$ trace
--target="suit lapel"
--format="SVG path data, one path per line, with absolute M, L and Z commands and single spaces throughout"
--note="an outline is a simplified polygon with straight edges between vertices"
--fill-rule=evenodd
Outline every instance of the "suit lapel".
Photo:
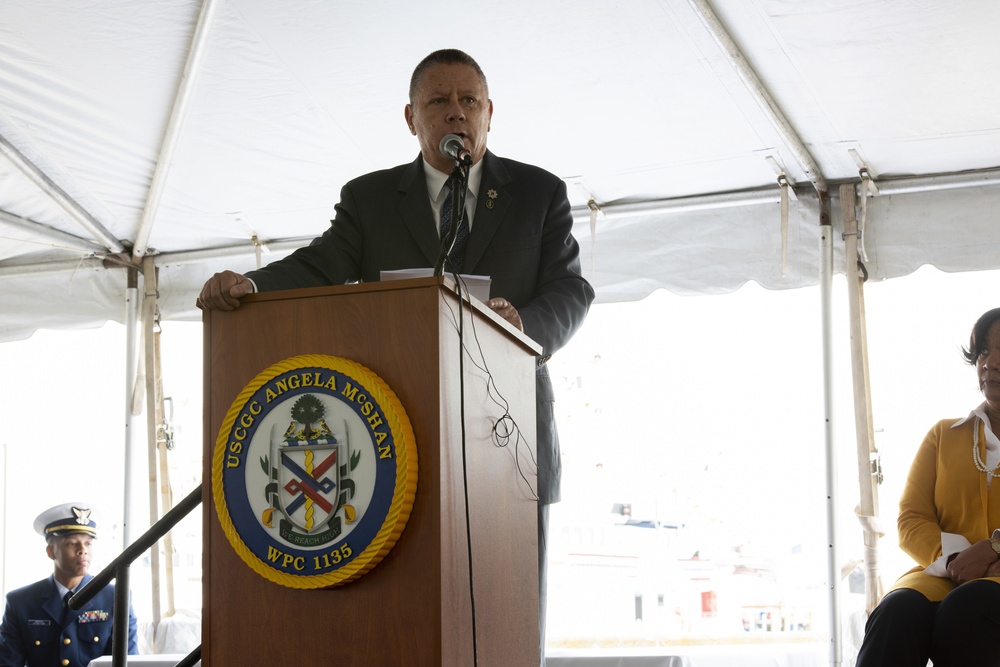
M 430 206 L 422 158 L 418 155 L 417 159 L 405 169 L 398 186 L 400 196 L 397 209 L 403 224 L 407 229 L 426 258 L 429 266 L 434 266 L 440 254 L 440 243 Z
M 62 624 L 64 613 L 64 605 L 54 581 L 50 578 L 43 597 L 41 601 L 41 607 L 43 611 L 51 617 L 56 624 Z
M 483 171 L 477 200 L 475 216 L 469 237 L 464 264 L 466 273 L 474 273 L 476 266 L 481 259 L 511 204 L 513 196 L 510 176 L 501 160 L 488 150 L 484 156 Z
M 483 172 L 477 197 L 477 206 L 464 261 L 465 273 L 471 273 L 482 258 L 511 205 L 513 196 L 511 178 L 503 162 L 488 150 L 484 157 Z M 398 185 L 399 197 L 397 209 L 402 222 L 417 244 L 430 266 L 435 266 L 440 254 L 440 242 L 430 208 L 422 157 L 418 158 L 405 169 Z
M 96 601 L 103 591 L 89 601 L 82 609 L 76 610 L 68 610 L 59 594 L 58 589 L 52 581 L 51 583 L 51 594 L 52 600 L 46 600 L 45 603 L 47 612 L 53 613 L 53 618 L 64 627 L 69 626 L 74 618 L 86 611 L 94 608 Z M 90 574 L 86 574 L 80 584 L 77 590 L 82 590 L 94 577 Z

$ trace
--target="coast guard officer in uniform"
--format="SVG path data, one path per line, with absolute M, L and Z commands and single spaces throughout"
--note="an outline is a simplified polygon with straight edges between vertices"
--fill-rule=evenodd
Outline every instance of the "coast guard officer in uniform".
M 35 521 L 34 529 L 46 539 L 46 553 L 54 563 L 53 576 L 9 593 L 0 630 L 0 667 L 85 667 L 98 656 L 111 654 L 112 644 L 114 585 L 108 585 L 80 610 L 69 610 L 67 603 L 70 595 L 77 592 L 94 577 L 87 573 L 91 562 L 92 544 L 97 536 L 97 527 L 89 504 L 69 503 L 54 507 L 42 513 Z M 129 621 L 128 654 L 137 654 L 137 623 L 130 604 Z

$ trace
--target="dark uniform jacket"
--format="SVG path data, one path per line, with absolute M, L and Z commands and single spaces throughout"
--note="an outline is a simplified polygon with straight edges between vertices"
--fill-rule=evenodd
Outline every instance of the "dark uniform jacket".
M 9 593 L 0 632 L 0 667 L 85 667 L 98 656 L 111 654 L 111 639 L 113 624 L 114 584 L 107 586 L 80 610 L 69 610 L 61 598 L 52 576 L 46 579 L 13 591 Z M 137 654 L 137 622 L 130 605 L 129 614 L 129 654 Z M 83 583 L 89 582 L 93 577 L 86 574 Z
M 558 441 L 554 424 L 553 389 L 543 361 L 563 346 L 581 325 L 596 293 L 580 273 L 579 246 L 572 234 L 572 214 L 563 180 L 537 167 L 486 153 L 483 159 L 483 171 L 462 273 L 491 277 L 491 295 L 506 298 L 518 311 L 526 334 L 543 347 L 536 376 L 538 483 L 539 504 L 558 501 L 561 470 Z M 333 222 L 323 235 L 286 258 L 247 274 L 261 291 L 379 281 L 381 271 L 436 266 L 441 246 L 429 200 L 422 157 L 413 162 L 362 176 L 344 185 Z

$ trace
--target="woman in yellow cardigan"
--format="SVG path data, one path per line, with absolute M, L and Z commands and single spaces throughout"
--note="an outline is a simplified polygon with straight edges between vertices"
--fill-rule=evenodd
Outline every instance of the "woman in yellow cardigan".
M 900 503 L 898 523 L 900 545 L 919 565 L 900 577 L 867 621 L 865 638 L 857 659 L 856 667 L 925 667 L 929 658 L 936 667 L 971 667 L 1000 665 L 1000 484 L 1000 470 L 1000 307 L 984 313 L 974 325 L 964 357 L 974 366 L 985 401 L 965 418 L 940 421 L 930 430 L 914 458 Z

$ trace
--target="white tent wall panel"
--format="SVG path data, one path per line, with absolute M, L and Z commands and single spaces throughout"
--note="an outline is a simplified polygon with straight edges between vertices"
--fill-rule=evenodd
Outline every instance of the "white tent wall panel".
M 817 199 L 802 197 L 790 206 L 786 275 L 782 276 L 781 251 L 782 247 L 780 208 L 778 204 L 759 204 L 727 209 L 667 213 L 633 218 L 598 220 L 595 240 L 589 238 L 589 223 L 578 224 L 574 232 L 581 243 L 584 272 L 595 285 L 600 302 L 637 300 L 660 288 L 684 295 L 729 293 L 751 280 L 771 289 L 786 289 L 816 284 L 819 279 L 819 220 Z
M 123 269 L 107 270 L 99 261 L 81 261 L 77 267 L 54 273 L 38 273 L 24 274 L 13 277 L 0 276 L 0 342 L 28 338 L 39 328 L 68 329 L 97 327 L 109 320 L 125 322 L 125 299 L 126 273 Z
M 806 192 L 790 203 L 785 271 L 783 275 L 780 206 L 773 202 L 720 209 L 635 215 L 599 215 L 592 235 L 589 219 L 579 218 L 573 230 L 580 243 L 583 272 L 596 286 L 599 302 L 640 300 L 659 288 L 686 295 L 731 293 L 750 280 L 775 291 L 819 284 L 820 239 L 818 198 Z M 1000 269 L 1000 228 L 994 212 L 1000 209 L 1000 186 L 981 186 L 932 192 L 918 192 L 869 198 L 865 239 L 869 279 L 878 281 L 909 274 L 927 263 L 947 271 Z M 34 267 L 0 267 L 0 340 L 23 338 L 38 328 L 62 328 L 98 325 L 107 320 L 123 321 L 126 272 L 120 268 L 103 268 L 99 260 L 65 261 L 60 271 L 48 272 Z M 224 251 L 207 249 L 203 259 L 179 261 L 180 255 L 168 254 L 152 258 L 159 269 L 158 308 L 163 319 L 194 320 L 201 318 L 194 301 L 204 280 L 214 272 L 227 268 L 243 272 L 257 267 L 251 244 L 247 242 Z M 836 273 L 844 273 L 843 245 L 839 197 L 830 198 L 830 215 L 834 236 L 834 266 Z M 278 244 L 274 252 L 262 253 L 262 264 L 288 254 L 289 250 Z M 314 232 L 320 234 L 328 223 L 319 219 Z M 306 238 L 290 245 L 305 245 Z
M 1000 187 L 985 186 L 937 192 L 922 192 L 871 198 L 868 204 L 868 224 L 865 243 L 869 260 L 867 266 L 870 278 L 878 280 L 907 275 L 926 263 L 948 272 L 996 269 L 1000 264 L 1000 228 L 997 217 L 1000 206 Z

